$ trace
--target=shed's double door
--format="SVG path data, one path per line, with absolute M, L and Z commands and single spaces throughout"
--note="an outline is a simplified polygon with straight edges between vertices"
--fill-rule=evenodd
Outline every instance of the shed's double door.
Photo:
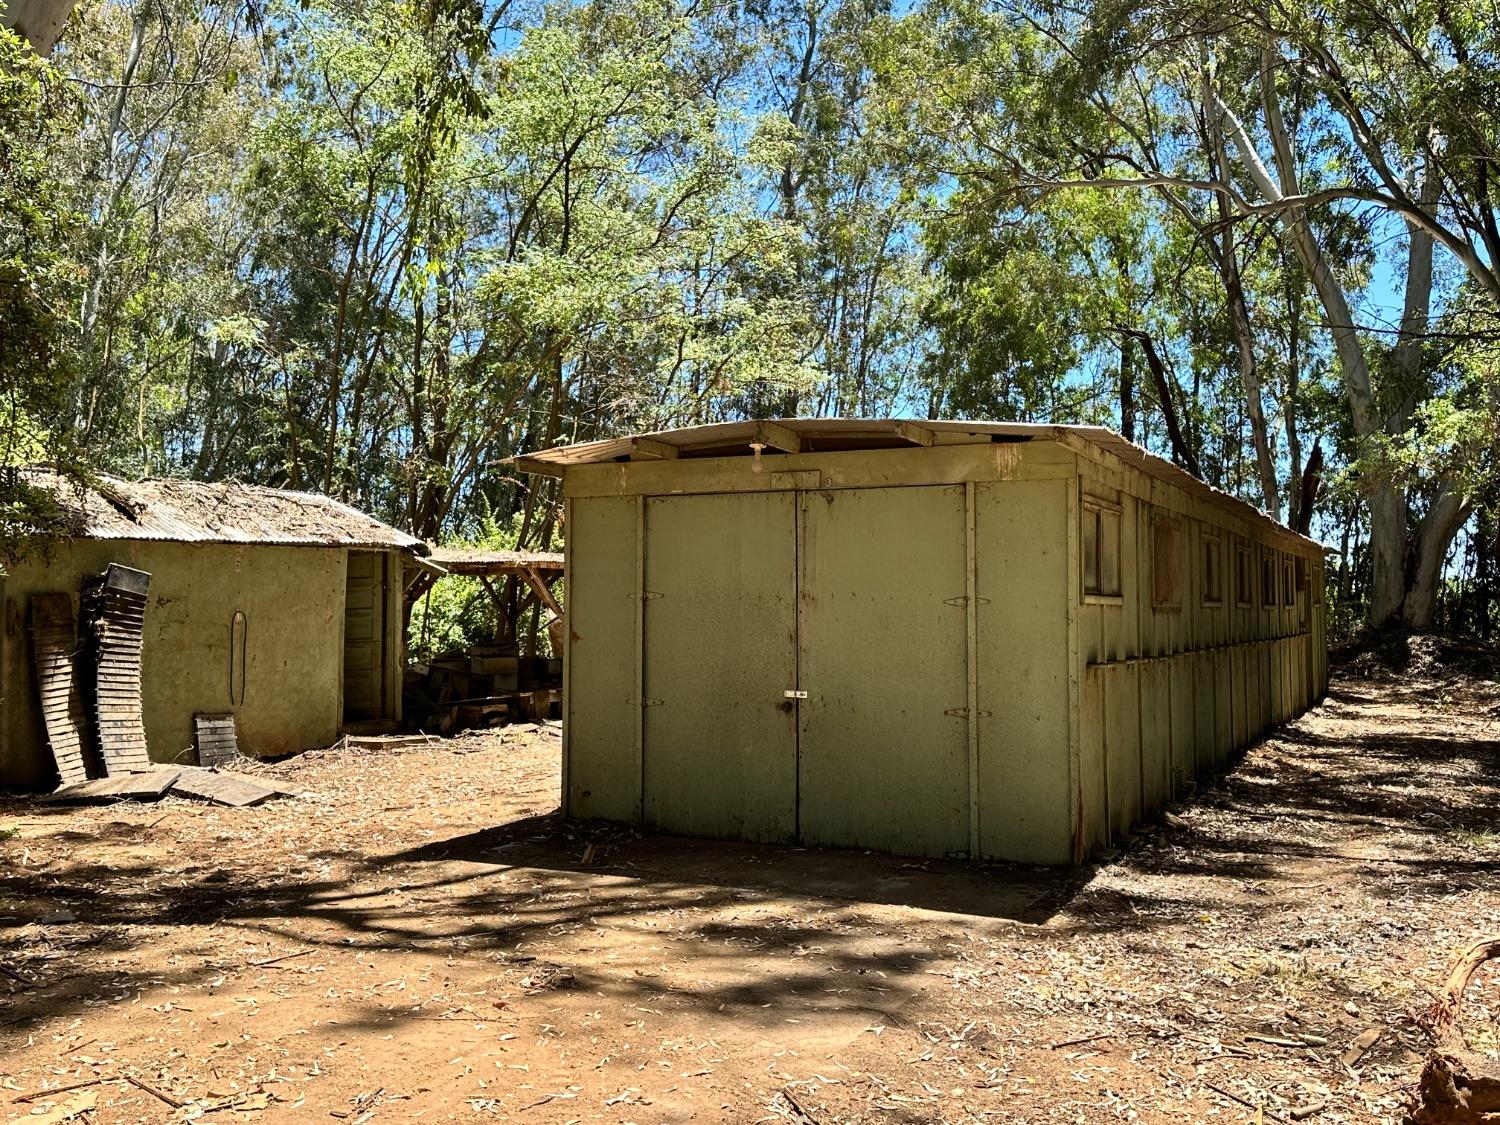
M 643 810 L 649 824 L 685 834 L 888 850 L 923 855 L 967 854 L 969 846 L 965 493 L 957 486 L 678 496 L 646 500 L 644 541 Z

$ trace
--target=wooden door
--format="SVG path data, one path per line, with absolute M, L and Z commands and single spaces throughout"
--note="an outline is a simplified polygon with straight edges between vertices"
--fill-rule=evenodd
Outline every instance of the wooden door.
M 663 829 L 683 834 L 789 843 L 795 836 L 796 780 L 796 706 L 786 693 L 796 685 L 796 503 L 792 492 L 655 497 L 646 501 L 644 550 L 642 791 L 645 821 Z
M 801 494 L 799 689 L 803 690 L 799 760 L 799 836 L 804 844 L 871 848 L 907 854 L 937 856 L 968 854 L 970 837 L 967 705 L 966 542 L 964 488 L 949 486 L 816 491 Z
M 385 554 L 377 552 L 349 551 L 347 559 L 346 596 L 344 630 L 344 721 L 351 722 L 384 718 L 384 662 Z

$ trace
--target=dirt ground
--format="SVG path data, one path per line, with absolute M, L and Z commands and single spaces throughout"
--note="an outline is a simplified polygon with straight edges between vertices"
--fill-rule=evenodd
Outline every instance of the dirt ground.
M 1412 1021 L 1458 948 L 1499 925 L 1500 685 L 1420 658 L 1398 676 L 1366 663 L 1339 678 L 1327 703 L 1252 751 L 1230 774 L 1111 862 L 1071 873 L 646 837 L 566 823 L 556 817 L 559 747 L 555 731 L 479 734 L 402 752 L 322 751 L 265 769 L 309 795 L 240 811 L 183 802 L 65 809 L 12 801 L 0 813 L 0 1121 L 206 1121 L 841 1122 L 1260 1121 L 1362 1122 L 1399 1120 L 1426 1045 Z M 1496 1048 L 1496 980 L 1482 973 L 1464 1013 L 1471 1043 Z M 1381 1036 L 1352 1067 L 1339 1058 L 1366 1028 Z

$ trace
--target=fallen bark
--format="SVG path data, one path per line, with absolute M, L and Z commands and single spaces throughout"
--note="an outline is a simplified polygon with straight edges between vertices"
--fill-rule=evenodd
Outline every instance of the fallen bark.
M 1407 1119 L 1408 1125 L 1500 1125 L 1500 1072 L 1493 1062 L 1465 1049 L 1457 1030 L 1459 1011 L 1463 995 L 1480 966 L 1500 955 L 1500 936 L 1492 936 L 1476 942 L 1458 957 L 1440 994 L 1417 1021 L 1432 1034 L 1435 1043 L 1426 1060 L 1419 1080 L 1415 1107 Z

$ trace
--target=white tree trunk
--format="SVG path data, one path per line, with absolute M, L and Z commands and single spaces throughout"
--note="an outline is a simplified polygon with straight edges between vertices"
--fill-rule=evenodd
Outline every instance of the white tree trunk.
M 1408 256 L 1403 313 L 1394 355 L 1395 367 L 1402 381 L 1401 405 L 1391 423 L 1392 433 L 1402 433 L 1409 427 L 1416 404 L 1422 398 L 1423 356 L 1429 319 L 1433 274 L 1434 238 L 1428 231 L 1419 225 L 1408 221 Z M 1425 206 L 1431 206 L 1437 199 L 1437 173 L 1429 154 L 1423 172 L 1423 181 L 1419 191 L 1419 200 Z
M 1362 440 L 1363 452 L 1376 458 L 1365 473 L 1364 483 L 1371 514 L 1372 591 L 1367 623 L 1379 628 L 1401 613 L 1405 589 L 1404 559 L 1406 508 L 1404 495 L 1396 487 L 1370 439 L 1384 431 L 1376 415 L 1370 372 L 1346 295 L 1323 254 L 1302 207 L 1288 207 L 1282 217 L 1293 246 L 1323 306 L 1335 344 L 1356 435 Z M 1245 172 L 1265 200 L 1276 203 L 1290 194 L 1300 194 L 1290 139 L 1282 118 L 1274 84 L 1275 57 L 1268 51 L 1262 54 L 1262 97 L 1265 122 L 1276 153 L 1279 181 L 1272 178 L 1242 122 L 1218 95 L 1211 83 L 1206 84 L 1213 111 L 1220 115 Z
M 1273 519 L 1280 519 L 1280 493 L 1271 441 L 1264 410 L 1262 385 L 1256 360 L 1254 335 L 1245 298 L 1235 247 L 1234 229 L 1229 220 L 1227 201 L 1222 192 L 1218 197 L 1222 228 L 1215 257 L 1225 286 L 1227 306 L 1236 339 L 1242 386 L 1245 396 L 1264 508 Z M 1213 108 L 1216 103 L 1205 69 L 1203 76 L 1204 117 L 1212 155 L 1218 176 L 1228 178 L 1228 164 L 1224 144 L 1222 118 Z
M 1441 486 L 1420 523 L 1417 538 L 1415 571 L 1402 608 L 1402 619 L 1407 626 L 1416 629 L 1429 629 L 1433 625 L 1438 591 L 1449 546 L 1459 529 L 1472 513 L 1472 506 L 1445 484 Z
M 63 30 L 75 5 L 75 0 L 5 0 L 0 5 L 0 25 L 14 29 L 28 43 L 37 54 L 45 57 L 49 54 Z

